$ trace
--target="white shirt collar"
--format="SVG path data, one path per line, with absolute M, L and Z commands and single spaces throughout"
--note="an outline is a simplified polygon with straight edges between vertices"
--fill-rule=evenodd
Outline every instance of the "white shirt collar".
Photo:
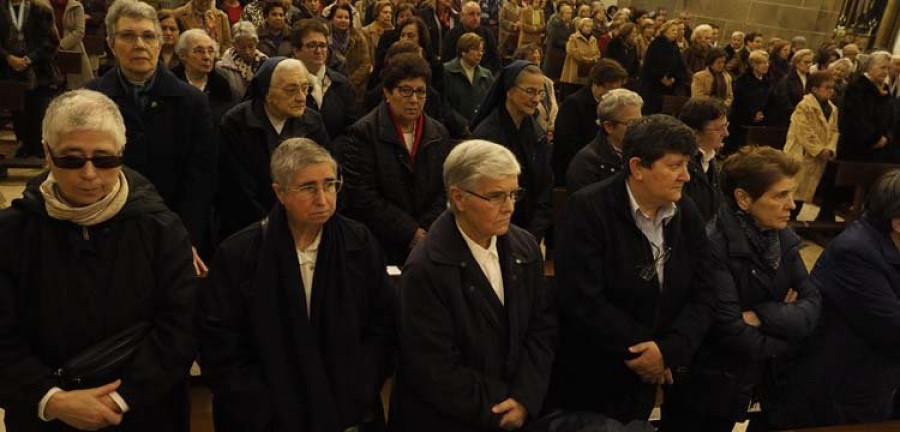
M 714 149 L 709 151 L 708 152 L 701 147 L 697 147 L 701 156 L 701 165 L 705 174 L 709 169 L 710 162 L 714 159 L 716 155 L 716 151 Z
M 309 264 L 315 264 L 318 251 L 322 235 L 322 231 L 320 228 L 319 232 L 314 240 L 307 248 L 303 249 L 297 249 L 298 257 L 300 261 L 300 265 Z
M 677 209 L 676 203 L 671 203 L 658 209 L 656 217 L 656 220 L 651 219 L 640 207 L 636 200 L 626 179 L 626 188 L 632 213 L 635 218 L 640 217 L 644 218 L 645 220 L 653 222 L 654 225 L 658 225 L 662 223 L 666 223 L 673 218 Z
M 497 236 L 492 236 L 488 248 L 486 249 L 469 237 L 457 222 L 457 227 L 467 245 L 472 252 L 476 260 L 477 261 L 481 262 L 481 258 L 484 258 L 492 256 L 498 258 L 500 257 L 497 251 Z

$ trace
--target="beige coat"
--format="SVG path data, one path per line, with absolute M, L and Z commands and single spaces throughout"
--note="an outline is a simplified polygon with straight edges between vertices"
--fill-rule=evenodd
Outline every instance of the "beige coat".
M 533 7 L 529 5 L 521 9 L 519 16 L 519 31 L 518 48 L 530 44 L 542 46 L 543 38 L 546 27 L 546 21 L 543 10 L 535 11 Z
M 832 113 L 827 122 L 818 100 L 811 94 L 807 94 L 796 107 L 792 115 L 784 152 L 801 161 L 802 167 L 796 178 L 798 186 L 794 198 L 799 201 L 810 202 L 813 198 L 827 163 L 816 158 L 822 150 L 832 150 L 832 160 L 837 152 L 837 144 L 839 136 L 838 125 L 838 108 L 830 102 Z
M 711 97 L 714 84 L 714 78 L 712 72 L 707 68 L 693 74 L 691 86 L 691 97 Z M 732 80 L 732 76 L 727 72 L 723 72 L 726 85 L 726 96 L 723 100 L 726 106 L 731 107 L 733 99 Z
M 564 83 L 584 85 L 588 83 L 589 74 L 584 74 L 579 77 L 579 65 L 594 65 L 601 57 L 598 45 L 595 37 L 586 38 L 580 31 L 576 31 L 569 38 L 566 45 L 566 57 L 560 79 L 560 81 Z M 589 66 L 582 66 L 583 72 Z
M 508 0 L 503 2 L 499 15 L 499 29 L 498 50 L 503 57 L 507 57 L 511 56 L 516 45 L 511 43 L 509 40 L 512 35 L 518 33 L 517 25 L 519 18 L 519 7 L 515 4 L 515 0 Z
M 60 50 L 78 52 L 82 54 L 81 61 L 81 74 L 68 74 L 67 79 L 68 87 L 73 89 L 81 87 L 85 83 L 93 79 L 93 73 L 90 61 L 82 41 L 85 34 L 85 17 L 83 5 L 77 0 L 68 0 L 62 20 L 63 28 L 63 34 L 60 40 Z
M 179 24 L 180 23 L 182 31 L 198 28 L 206 30 L 215 40 L 219 46 L 219 53 L 220 55 L 232 46 L 230 22 L 226 13 L 218 9 L 214 6 L 207 13 L 212 17 L 208 23 L 198 17 L 193 10 L 192 4 L 189 2 L 173 11 Z

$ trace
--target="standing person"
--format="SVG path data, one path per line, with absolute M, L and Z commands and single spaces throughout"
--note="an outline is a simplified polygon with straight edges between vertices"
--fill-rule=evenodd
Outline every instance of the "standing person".
M 194 354 L 193 319 L 196 277 L 191 262 L 191 242 L 179 217 L 166 207 L 150 182 L 133 170 L 122 166 L 126 140 L 125 122 L 115 103 L 104 95 L 90 90 L 76 90 L 62 94 L 50 104 L 43 122 L 43 142 L 49 169 L 28 182 L 23 198 L 15 200 L 12 207 L 0 212 L 0 283 L 0 357 L 0 405 L 6 410 L 4 421 L 8 431 L 117 430 L 127 432 L 188 431 L 190 404 L 186 379 Z M 78 368 L 78 359 L 87 357 L 91 363 Z
M 241 99 L 247 92 L 251 80 L 268 56 L 257 49 L 259 40 L 255 27 L 251 22 L 241 21 L 234 25 L 232 29 L 233 41 L 233 46 L 226 50 L 216 65 L 216 70 L 229 81 L 230 86 L 235 89 Z
M 685 85 L 687 79 L 684 61 L 676 42 L 679 30 L 678 23 L 670 20 L 661 26 L 657 36 L 649 46 L 642 69 L 640 93 L 644 101 L 644 114 L 654 114 L 662 111 L 663 95 L 673 95 L 676 89 Z
M 473 137 L 486 140 L 503 145 L 515 154 L 521 168 L 519 183 L 526 191 L 517 202 L 517 208 L 512 217 L 512 222 L 528 231 L 540 242 L 553 221 L 552 197 L 553 177 L 550 161 L 550 146 L 543 131 L 534 117 L 538 106 L 546 95 L 545 78 L 539 67 L 528 61 L 518 60 L 503 69 L 494 82 L 472 123 Z
M 725 49 L 727 56 L 727 61 L 730 62 L 735 56 L 740 54 L 744 47 L 744 43 L 745 33 L 740 31 L 736 31 L 732 33 L 729 45 Z
M 445 86 L 444 98 L 449 108 L 448 116 L 449 120 L 457 124 L 449 129 L 460 129 L 465 130 L 464 135 L 468 136 L 471 132 L 468 128 L 469 123 L 479 108 L 494 81 L 490 71 L 479 65 L 484 52 L 484 41 L 476 33 L 467 33 L 460 37 L 457 49 L 457 57 L 444 65 L 445 76 L 444 80 Z
M 216 178 L 217 154 L 209 105 L 203 93 L 177 78 L 166 68 L 158 64 L 160 45 L 160 25 L 153 7 L 135 0 L 117 0 L 110 8 L 106 16 L 107 41 L 117 61 L 117 66 L 85 87 L 103 93 L 116 102 L 125 120 L 128 145 L 124 152 L 124 163 L 150 180 L 167 206 L 182 219 L 195 247 L 206 244 L 209 213 L 212 204 Z M 198 274 L 206 273 L 206 266 L 195 249 L 195 266 Z
M 159 61 L 162 65 L 170 70 L 174 69 L 180 64 L 180 60 L 178 56 L 175 52 L 175 48 L 179 39 L 181 31 L 181 27 L 172 10 L 159 10 L 158 15 L 161 27 L 161 47 L 159 57 Z
M 299 22 L 292 31 L 291 40 L 294 58 L 301 61 L 309 73 L 310 90 L 305 105 L 321 113 L 328 135 L 334 139 L 345 133 L 346 129 L 360 117 L 360 111 L 353 88 L 346 76 L 327 66 L 329 48 L 328 39 L 331 30 L 318 19 L 307 19 Z
M 213 0 L 191 0 L 190 2 L 178 8 L 173 11 L 181 26 L 181 30 L 184 31 L 196 28 L 205 30 L 217 43 L 221 51 L 219 54 L 231 46 L 231 35 L 230 31 L 231 25 L 228 16 L 220 10 L 214 7 Z
M 726 204 L 721 207 L 710 235 L 712 262 L 711 276 L 716 295 L 716 318 L 684 376 L 675 375 L 675 383 L 667 389 L 663 410 L 661 430 L 731 432 L 737 422 L 746 421 L 748 408 L 753 401 L 761 401 L 762 414 L 750 421 L 750 429 L 769 430 L 766 418 L 784 410 L 793 411 L 795 406 L 784 405 L 777 394 L 784 365 L 789 364 L 793 352 L 802 351 L 803 339 L 812 334 L 818 322 L 821 300 L 818 288 L 810 281 L 800 251 L 803 241 L 787 226 L 793 205 L 791 193 L 796 184 L 794 178 L 800 167 L 799 162 L 778 150 L 767 147 L 746 147 L 723 162 L 722 175 Z
M 714 295 L 709 280 L 708 242 L 702 217 L 690 199 L 683 199 L 682 187 L 689 179 L 688 164 L 697 147 L 695 134 L 675 118 L 665 115 L 654 115 L 642 119 L 629 127 L 624 139 L 623 158 L 625 171 L 605 181 L 588 186 L 571 195 L 556 228 L 556 275 L 560 340 L 547 402 L 550 408 L 600 413 L 623 423 L 647 420 L 653 408 L 658 384 L 672 384 L 673 373 L 687 366 L 712 321 Z
M 709 41 L 712 31 L 712 27 L 706 24 L 701 24 L 691 33 L 690 40 L 690 44 L 688 48 L 684 53 L 684 59 L 689 75 L 690 76 L 708 67 L 707 61 L 711 48 L 709 45 Z
M 43 157 L 41 146 L 41 122 L 50 100 L 50 86 L 59 79 L 59 72 L 53 62 L 53 58 L 60 44 L 58 33 L 54 28 L 54 16 L 52 8 L 45 2 L 32 0 L 0 0 L 0 29 L 4 29 L 4 34 L 0 36 L 0 55 L 4 59 L 0 64 L 0 78 L 15 81 L 26 86 L 23 109 L 12 112 L 13 122 L 16 139 L 22 144 L 16 151 L 16 157 Z
M 188 83 L 205 94 L 209 103 L 215 133 L 218 132 L 222 117 L 230 108 L 239 102 L 242 95 L 238 94 L 238 90 L 231 87 L 228 80 L 220 74 L 214 67 L 214 59 L 218 50 L 215 42 L 205 31 L 198 29 L 193 29 L 182 33 L 176 51 L 181 59 L 182 65 L 172 71 L 179 79 Z
M 336 65 L 336 69 L 341 70 L 348 79 L 353 90 L 357 105 L 361 105 L 365 92 L 366 84 L 373 67 L 365 35 L 358 29 L 352 27 L 350 20 L 352 11 L 348 5 L 332 7 L 328 18 L 330 25 L 329 45 L 328 49 L 331 54 L 331 63 Z
M 199 307 L 200 361 L 213 393 L 214 422 L 217 431 L 307 431 L 384 430 L 384 415 L 378 394 L 390 371 L 395 342 L 393 326 L 393 292 L 385 271 L 383 253 L 371 232 L 359 223 L 335 214 L 341 185 L 337 164 L 325 149 L 307 138 L 290 138 L 271 153 L 271 186 L 278 199 L 265 220 L 257 222 L 225 241 L 217 253 L 208 289 L 204 290 Z
M 540 416 L 548 383 L 556 338 L 556 323 L 549 290 L 546 284 L 539 245 L 527 231 L 509 222 L 521 191 L 518 183 L 520 168 L 515 155 L 504 147 L 487 141 L 473 140 L 457 145 L 444 162 L 443 180 L 449 207 L 434 224 L 426 239 L 412 252 L 402 276 L 400 290 L 400 363 L 391 416 L 392 428 L 400 432 L 482 432 L 519 429 Z
M 68 74 L 66 78 L 67 87 L 71 89 L 78 88 L 85 83 L 93 79 L 93 73 L 88 55 L 82 42 L 85 30 L 85 19 L 84 8 L 79 0 L 53 0 L 54 13 L 57 18 L 57 32 L 61 36 L 59 47 L 62 50 L 76 52 L 81 54 L 81 72 L 77 74 Z M 57 14 L 57 8 L 60 3 L 63 7 L 62 14 Z
M 545 41 L 544 58 L 542 69 L 547 77 L 558 83 L 560 78 L 565 61 L 565 48 L 572 31 L 570 24 L 573 14 L 573 9 L 571 5 L 564 1 L 560 1 L 557 13 L 553 14 L 548 21 L 547 26 L 547 33 Z
M 388 265 L 402 265 L 406 260 L 408 253 L 424 239 L 432 224 L 446 208 L 446 197 L 441 184 L 440 168 L 449 151 L 448 134 L 444 126 L 424 113 L 430 69 L 426 61 L 416 54 L 400 54 L 393 57 L 384 75 L 384 101 L 349 128 L 336 144 L 337 153 L 343 162 L 346 187 L 345 214 L 365 224 L 375 234 L 385 251 Z
M 452 8 L 452 0 L 428 0 L 420 10 L 418 15 L 425 23 L 428 30 L 430 40 L 433 46 L 437 48 L 442 47 L 444 38 L 450 30 L 459 25 L 459 13 Z M 439 61 L 449 61 L 453 56 L 445 56 L 441 51 L 436 51 L 435 54 Z
M 640 64 L 638 55 L 638 51 L 635 40 L 638 35 L 635 30 L 635 26 L 631 23 L 624 23 L 619 26 L 616 34 L 609 43 L 605 52 L 605 58 L 616 61 L 628 72 L 628 81 L 627 85 L 630 89 L 636 87 L 640 71 Z
M 290 43 L 290 29 L 286 23 L 285 16 L 286 11 L 283 3 L 273 0 L 266 0 L 263 5 L 262 10 L 262 15 L 264 19 L 261 25 L 257 28 L 258 42 L 258 49 L 269 57 L 278 56 L 290 56 L 292 51 Z
M 627 73 L 617 62 L 602 58 L 590 71 L 590 85 L 585 86 L 563 100 L 558 113 L 552 153 L 552 164 L 556 186 L 565 186 L 566 173 L 570 162 L 577 152 L 595 137 L 602 127 L 596 122 L 596 118 L 583 113 L 596 112 L 598 104 L 608 91 L 622 87 L 627 78 Z
M 778 411 L 771 428 L 783 429 L 882 422 L 890 419 L 896 390 L 900 384 L 900 368 L 896 359 L 900 343 L 897 337 L 900 333 L 896 318 L 900 313 L 900 297 L 897 292 L 900 281 L 900 173 L 895 170 L 882 176 L 872 185 L 864 205 L 864 213 L 831 242 L 817 261 L 808 280 L 822 295 L 822 320 L 782 387 L 785 392 L 785 409 Z
M 772 86 L 767 74 L 770 66 L 768 54 L 762 50 L 756 50 L 749 55 L 748 60 L 750 68 L 734 82 L 734 98 L 729 118 L 731 127 L 729 131 L 730 136 L 726 146 L 725 153 L 729 154 L 734 152 L 745 144 L 747 127 L 765 125 L 767 119 L 770 115 L 770 95 Z
M 293 138 L 308 138 L 325 147 L 331 147 L 321 114 L 307 108 L 306 99 L 310 90 L 309 73 L 300 61 L 281 57 L 274 57 L 267 60 L 260 68 L 253 80 L 245 100 L 226 113 L 221 123 L 220 146 L 222 153 L 220 184 L 217 205 L 221 222 L 219 237 L 222 239 L 265 217 L 276 203 L 276 193 L 271 189 L 272 180 L 268 166 L 274 150 L 287 140 Z
M 594 22 L 589 17 L 578 20 L 574 32 L 569 38 L 566 45 L 566 59 L 561 73 L 560 82 L 561 97 L 564 99 L 577 91 L 587 83 L 591 69 L 600 60 L 601 56 L 596 40 L 592 33 Z
M 638 55 L 641 67 L 643 65 L 646 57 L 646 54 L 650 44 L 655 37 L 656 31 L 653 20 L 645 19 L 638 28 L 638 34 L 636 39 L 636 43 L 638 51 Z
M 456 45 L 460 36 L 465 33 L 472 32 L 476 33 L 484 39 L 486 49 L 482 63 L 486 67 L 493 72 L 499 71 L 501 64 L 498 52 L 498 46 L 492 30 L 485 26 L 481 25 L 481 7 L 477 1 L 472 0 L 464 2 L 462 8 L 460 21 L 462 25 L 458 25 L 448 32 L 444 38 L 441 45 L 434 45 L 435 50 L 440 49 L 440 58 L 445 58 L 449 59 L 453 57 Z
M 241 20 L 241 16 L 243 12 L 243 8 L 244 4 L 239 0 L 216 0 L 216 8 L 224 12 L 228 16 L 229 22 L 232 26 Z
M 502 59 L 509 59 L 512 55 L 518 45 L 519 29 L 519 21 L 521 5 L 519 0 L 504 0 L 499 13 L 499 31 L 498 46 L 499 54 Z
M 801 168 L 797 176 L 797 189 L 795 193 L 796 209 L 791 213 L 794 218 L 800 213 L 804 203 L 812 201 L 828 161 L 835 159 L 839 137 L 839 111 L 836 105 L 831 102 L 835 84 L 832 74 L 827 71 L 812 73 L 807 81 L 807 93 L 794 111 L 787 137 L 784 152 L 801 162 Z
M 876 162 L 900 162 L 900 144 L 894 142 L 894 134 L 895 121 L 892 101 L 885 82 L 891 57 L 889 53 L 881 51 L 871 54 L 864 72 L 853 78 L 846 91 L 843 109 L 844 114 L 840 118 L 841 141 L 838 148 L 840 158 Z
M 779 82 L 774 84 L 772 91 L 772 111 L 769 120 L 769 124 L 780 127 L 787 127 L 792 113 L 797 105 L 804 96 L 808 74 L 813 61 L 813 52 L 807 49 L 796 52 L 792 58 L 792 66 L 787 75 Z
M 388 0 L 381 0 L 376 3 L 373 8 L 374 21 L 362 28 L 362 32 L 366 37 L 367 46 L 369 49 L 370 58 L 374 65 L 376 57 L 376 49 L 379 45 L 381 37 L 384 33 L 394 29 L 393 18 L 393 4 Z
M 777 83 L 787 75 L 790 69 L 789 59 L 791 54 L 789 41 L 779 40 L 773 44 L 772 48 L 769 52 L 769 57 L 771 60 L 768 76 L 770 81 Z M 752 64 L 750 66 L 752 69 Z
M 546 31 L 546 18 L 544 13 L 542 0 L 526 0 L 525 4 L 521 9 L 519 13 L 519 35 L 517 43 L 517 48 L 532 44 L 539 45 L 544 39 L 544 35 Z
M 724 50 L 715 48 L 708 51 L 706 62 L 706 68 L 693 74 L 691 86 L 691 97 L 712 97 L 723 101 L 726 107 L 730 107 L 733 101 L 732 76 L 725 70 L 726 56 Z

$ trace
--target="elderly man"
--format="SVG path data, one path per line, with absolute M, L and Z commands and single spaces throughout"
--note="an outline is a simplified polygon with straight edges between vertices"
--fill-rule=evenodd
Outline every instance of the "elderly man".
M 391 372 L 394 346 L 393 291 L 386 275 L 382 251 L 371 232 L 361 224 L 335 214 L 342 183 L 335 161 L 324 148 L 306 138 L 289 139 L 273 151 L 271 163 L 272 188 L 278 200 L 264 221 L 257 222 L 224 242 L 215 257 L 209 288 L 202 296 L 199 311 L 201 365 L 214 393 L 215 428 L 219 431 L 299 431 L 322 432 L 376 430 L 375 425 L 383 426 L 384 415 L 379 398 L 380 389 Z
M 477 1 L 472 0 L 465 3 L 460 14 L 460 20 L 462 25 L 456 25 L 444 36 L 442 46 L 433 48 L 436 50 L 440 49 L 440 58 L 449 61 L 455 57 L 457 44 L 460 37 L 466 33 L 476 33 L 483 39 L 485 51 L 481 63 L 485 67 L 495 72 L 499 70 L 501 66 L 500 58 L 498 52 L 496 39 L 490 28 L 481 25 L 481 7 Z
M 242 96 L 237 89 L 231 87 L 229 81 L 214 68 L 214 62 L 219 45 L 202 29 L 191 29 L 182 33 L 176 46 L 175 50 L 181 61 L 172 72 L 180 79 L 188 83 L 205 94 L 209 101 L 214 127 L 218 129 L 222 116 L 239 101 Z
M 87 88 L 104 93 L 116 102 L 125 120 L 129 144 L 124 153 L 125 164 L 143 175 L 152 182 L 167 206 L 180 216 L 190 234 L 194 247 L 206 243 L 209 212 L 213 200 L 217 156 L 209 104 L 202 93 L 188 84 L 180 81 L 162 65 L 158 64 L 161 28 L 154 9 L 147 4 L 134 0 L 117 0 L 106 14 L 107 41 L 117 61 L 117 66 L 101 77 L 87 84 Z M 206 267 L 195 250 L 195 267 L 199 273 L 205 273 Z
M 687 366 L 711 323 L 714 296 L 708 283 L 708 247 L 703 218 L 691 200 L 683 198 L 682 188 L 689 179 L 688 167 L 697 147 L 695 133 L 675 119 L 666 115 L 651 115 L 630 126 L 624 137 L 623 156 L 625 171 L 606 181 L 583 188 L 571 196 L 557 226 L 556 277 L 560 330 L 560 344 L 547 402 L 556 408 L 599 413 L 624 423 L 636 420 L 647 420 L 654 405 L 657 385 L 678 380 L 677 372 Z
M 623 170 L 622 157 L 624 136 L 630 125 L 642 118 L 641 111 L 643 101 L 638 94 L 626 89 L 614 89 L 604 95 L 597 107 L 597 122 L 601 127 L 595 138 L 575 155 L 566 173 L 566 184 L 569 195 L 587 186 L 604 180 L 615 175 Z
M 201 29 L 207 32 L 217 43 L 220 49 L 224 51 L 232 45 L 230 22 L 226 13 L 216 8 L 213 0 L 191 0 L 190 2 L 174 10 L 175 15 L 181 26 L 182 31 L 193 29 Z M 217 51 L 217 56 L 221 52 Z
M 842 57 L 850 60 L 852 64 L 851 72 L 856 72 L 859 67 L 859 61 L 858 56 L 860 52 L 858 45 L 851 43 L 844 46 L 842 50 Z
M 115 103 L 103 94 L 87 90 L 77 90 L 62 94 L 50 104 L 43 122 L 43 143 L 49 170 L 29 181 L 24 196 L 0 214 L 0 318 L 0 407 L 6 410 L 4 422 L 8 431 L 31 431 L 116 430 L 125 432 L 184 431 L 189 421 L 189 401 L 185 378 L 194 356 L 193 320 L 195 279 L 187 233 L 177 215 L 168 210 L 148 180 L 123 165 L 123 150 L 127 155 L 125 122 Z
M 723 201 L 722 189 L 719 180 L 719 167 L 716 159 L 717 153 L 724 145 L 724 139 L 728 137 L 728 107 L 719 99 L 707 97 L 691 98 L 684 106 L 678 118 L 694 131 L 697 137 L 698 151 L 689 164 L 690 181 L 684 185 L 684 193 L 693 200 L 707 224 L 714 220 L 717 212 Z
M 300 60 L 308 70 L 311 89 L 307 97 L 307 105 L 320 112 L 324 120 L 326 128 L 332 138 L 337 138 L 345 133 L 347 129 L 360 118 L 361 114 L 352 85 L 346 76 L 332 69 L 327 66 L 329 37 L 331 33 L 328 27 L 321 21 L 317 19 L 306 19 L 299 22 L 292 32 L 290 40 L 294 58 Z
M 601 128 L 594 116 L 583 114 L 597 112 L 597 106 L 604 94 L 623 85 L 628 77 L 627 71 L 615 61 L 605 59 L 601 59 L 591 70 L 589 75 L 590 85 L 582 88 L 563 100 L 557 117 L 551 161 L 553 169 L 556 186 L 566 186 L 567 172 L 570 163 L 575 154 L 596 137 Z
M 510 223 L 515 204 L 521 193 L 518 182 L 520 167 L 515 155 L 504 147 L 487 141 L 474 140 L 458 144 L 446 159 L 443 175 L 450 209 L 441 215 L 422 244 L 411 254 L 401 280 L 400 311 L 400 365 L 391 420 L 397 431 L 470 432 L 520 429 L 526 422 L 539 417 L 548 382 L 556 336 L 556 322 L 545 279 L 539 246 L 528 232 Z
M 247 99 L 233 108 L 223 117 L 220 135 L 220 146 L 222 153 L 220 188 L 217 204 L 221 218 L 220 239 L 225 237 L 264 217 L 276 202 L 276 195 L 270 186 L 272 182 L 268 167 L 272 152 L 284 141 L 290 138 L 309 138 L 323 146 L 329 146 L 330 140 L 319 113 L 306 108 L 306 97 L 310 89 L 308 72 L 300 61 L 281 57 L 273 57 L 265 61 L 251 82 Z
M 727 56 L 727 61 L 731 61 L 734 56 L 742 50 L 744 46 L 744 41 L 745 33 L 740 31 L 736 31 L 732 33 L 730 43 L 725 49 Z

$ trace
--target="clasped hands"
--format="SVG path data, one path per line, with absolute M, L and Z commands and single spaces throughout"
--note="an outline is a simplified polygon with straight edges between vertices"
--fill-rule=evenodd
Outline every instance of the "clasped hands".
M 528 414 L 527 409 L 520 403 L 514 399 L 508 398 L 492 407 L 492 412 L 495 414 L 503 414 L 499 425 L 502 429 L 511 431 L 519 429 L 523 426 Z
M 633 354 L 638 354 L 638 357 L 630 360 L 625 360 L 626 366 L 637 374 L 643 382 L 651 384 L 673 384 L 674 382 L 671 370 L 665 366 L 662 354 L 656 342 L 652 341 L 638 343 L 628 348 L 628 351 Z
M 123 414 L 119 406 L 112 398 L 110 394 L 118 389 L 121 384 L 121 380 L 117 380 L 111 383 L 98 387 L 82 390 L 60 391 L 52 395 L 45 405 L 44 412 L 45 417 L 57 419 L 74 428 L 81 430 L 93 431 L 120 424 L 123 418 Z
M 23 71 L 31 65 L 31 60 L 26 56 L 21 57 L 9 54 L 11 55 L 7 55 L 6 60 L 8 64 L 14 71 L 19 72 Z

